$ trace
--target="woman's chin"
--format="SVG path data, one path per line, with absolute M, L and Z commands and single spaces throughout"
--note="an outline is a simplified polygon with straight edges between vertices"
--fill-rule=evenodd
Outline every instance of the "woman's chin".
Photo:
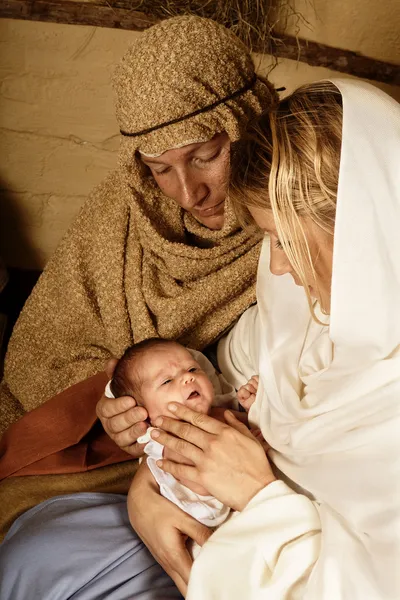
M 203 225 L 211 230 L 221 230 L 224 224 L 224 213 L 220 214 L 206 216 L 194 215 L 196 219 Z

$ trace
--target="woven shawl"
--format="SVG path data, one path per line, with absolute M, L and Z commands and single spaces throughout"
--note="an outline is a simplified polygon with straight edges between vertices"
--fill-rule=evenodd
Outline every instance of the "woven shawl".
M 218 132 L 227 132 L 231 141 L 239 139 L 248 121 L 275 101 L 275 93 L 269 84 L 255 77 L 253 63 L 247 50 L 232 33 L 212 21 L 195 17 L 182 17 L 165 21 L 146 31 L 137 44 L 130 48 L 117 68 L 114 81 L 117 98 L 117 117 L 121 131 L 130 134 L 122 136 L 118 167 L 91 195 L 50 261 L 22 311 L 10 341 L 0 393 L 0 422 L 3 430 L 20 416 L 66 388 L 102 370 L 106 359 L 112 355 L 118 357 L 134 342 L 157 335 L 201 349 L 216 340 L 255 300 L 255 283 L 260 244 L 258 234 L 239 229 L 227 199 L 223 230 L 210 231 L 163 194 L 145 171 L 138 152 L 157 153 L 188 143 L 209 140 Z M 150 133 L 139 133 L 153 128 Z

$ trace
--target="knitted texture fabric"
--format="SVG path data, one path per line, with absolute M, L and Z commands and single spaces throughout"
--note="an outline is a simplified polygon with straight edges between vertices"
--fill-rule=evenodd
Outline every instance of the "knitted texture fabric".
M 275 100 L 275 92 L 267 82 L 257 79 L 248 91 L 201 114 L 135 137 L 121 137 L 119 165 L 91 195 L 50 261 L 22 311 L 10 341 L 0 393 L 0 419 L 2 430 L 19 417 L 69 386 L 102 370 L 107 357 L 121 355 L 128 346 L 148 337 L 157 336 L 173 339 L 197 349 L 204 348 L 230 327 L 245 309 L 255 301 L 255 279 L 260 247 L 259 234 L 241 231 L 227 199 L 223 229 L 216 231 L 208 229 L 161 192 L 140 161 L 139 151 L 155 154 L 193 142 L 210 140 L 217 132 L 227 132 L 231 141 L 239 139 L 249 120 L 268 108 Z M 179 17 L 162 22 L 146 31 L 124 57 L 116 70 L 114 81 L 117 98 L 117 118 L 122 132 L 134 133 L 180 118 L 230 95 L 247 84 L 254 76 L 254 67 L 248 51 L 233 34 L 213 21 L 196 17 Z

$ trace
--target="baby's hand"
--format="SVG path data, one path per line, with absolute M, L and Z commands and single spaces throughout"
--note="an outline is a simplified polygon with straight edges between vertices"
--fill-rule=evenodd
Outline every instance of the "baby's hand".
M 246 384 L 239 388 L 237 395 L 238 400 L 242 407 L 248 412 L 251 406 L 255 400 L 258 387 L 259 379 L 259 375 L 254 375 Z

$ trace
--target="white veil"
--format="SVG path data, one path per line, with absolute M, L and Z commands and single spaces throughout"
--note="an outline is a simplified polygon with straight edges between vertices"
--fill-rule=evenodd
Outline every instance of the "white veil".
M 376 600 L 400 598 L 400 190 L 400 105 L 381 91 L 366 83 L 349 79 L 331 80 L 341 92 L 343 101 L 343 133 L 335 229 L 330 322 L 325 327 L 312 320 L 303 289 L 296 286 L 290 275 L 275 277 L 269 272 L 269 240 L 264 241 L 258 272 L 258 307 L 248 310 L 220 348 L 219 357 L 224 375 L 237 385 L 256 371 L 261 377 L 256 401 L 250 412 L 250 419 L 260 427 L 264 436 L 274 449 L 270 457 L 296 490 L 303 490 L 318 508 L 322 530 L 320 551 L 306 560 L 303 551 L 294 555 L 298 570 L 303 560 L 306 573 L 294 576 L 290 561 L 273 568 L 265 557 L 272 544 L 273 523 L 286 524 L 278 509 L 268 523 L 266 515 L 272 508 L 272 485 L 265 488 L 263 502 L 257 496 L 235 522 L 219 532 L 219 543 L 241 523 L 242 539 L 256 557 L 258 550 L 268 565 L 258 575 L 260 589 L 248 598 L 327 600 Z M 255 519 L 265 523 L 263 543 L 245 539 L 251 510 Z M 301 537 L 285 540 L 282 532 L 282 549 L 299 547 L 305 541 Z M 280 591 L 274 596 L 275 577 L 281 577 Z M 315 538 L 315 520 L 308 533 Z
M 355 420 L 366 415 L 366 395 L 400 378 L 398 351 L 400 347 L 400 106 L 384 93 L 368 84 L 351 80 L 333 80 L 343 96 L 343 135 L 334 241 L 331 313 L 329 327 L 322 327 L 311 321 L 304 291 L 295 285 L 290 275 L 275 277 L 269 271 L 269 245 L 264 243 L 258 277 L 258 300 L 262 331 L 260 349 L 263 363 L 260 371 L 267 397 L 258 396 L 259 419 L 266 422 L 268 413 L 274 426 L 268 433 L 282 450 L 288 445 L 306 453 L 320 444 L 317 440 L 320 420 L 312 437 L 309 422 L 324 414 L 327 428 L 333 430 L 334 412 L 341 406 L 348 412 L 356 408 Z M 321 435 L 322 453 L 327 451 L 327 438 L 325 430 Z M 372 412 L 384 410 L 381 402 L 378 407 L 372 398 Z M 361 406 L 353 406 L 359 398 Z

